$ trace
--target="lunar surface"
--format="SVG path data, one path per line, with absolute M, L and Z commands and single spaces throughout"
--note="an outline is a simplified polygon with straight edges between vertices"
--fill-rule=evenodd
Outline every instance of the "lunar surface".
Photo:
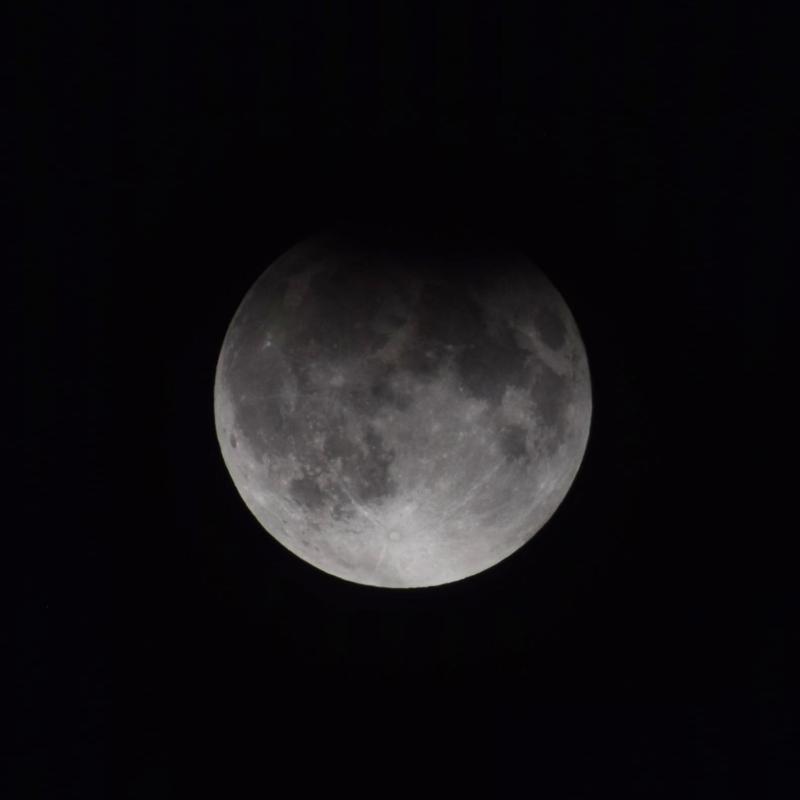
M 231 321 L 218 359 L 214 392 L 216 430 L 224 460 L 243 501 L 267 531 L 294 554 L 327 573 L 361 584 L 386 587 L 421 587 L 453 582 L 487 569 L 512 554 L 540 530 L 566 496 L 587 447 L 592 404 L 589 370 L 578 328 L 563 298 L 538 268 L 520 254 L 480 249 L 369 244 L 326 234 L 294 247 L 267 269 L 248 292 Z

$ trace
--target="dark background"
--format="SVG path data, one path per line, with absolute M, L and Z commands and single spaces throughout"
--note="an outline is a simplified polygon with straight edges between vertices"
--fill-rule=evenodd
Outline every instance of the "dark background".
M 26 287 L 19 363 L 26 389 L 22 447 L 35 491 L 24 525 L 35 556 L 17 597 L 24 650 L 16 676 L 26 697 L 12 757 L 11 797 L 239 798 L 365 794 L 585 797 L 795 797 L 797 730 L 787 653 L 792 604 L 779 550 L 788 533 L 762 492 L 780 495 L 773 450 L 780 451 L 784 362 L 776 355 L 788 248 L 778 229 L 790 218 L 789 26 L 759 10 L 701 4 L 445 3 L 165 3 L 123 19 L 109 10 L 25 8 L 11 57 L 20 74 L 22 180 L 12 209 L 35 210 L 8 259 Z M 227 324 L 250 283 L 287 247 L 335 221 L 424 224 L 430 230 L 465 229 L 507 240 L 529 254 L 561 289 L 581 328 L 593 373 L 594 419 L 587 455 L 573 488 L 552 521 L 518 553 L 489 571 L 456 584 L 420 591 L 377 590 L 344 582 L 305 565 L 267 536 L 241 502 L 218 454 L 211 409 L 214 366 Z

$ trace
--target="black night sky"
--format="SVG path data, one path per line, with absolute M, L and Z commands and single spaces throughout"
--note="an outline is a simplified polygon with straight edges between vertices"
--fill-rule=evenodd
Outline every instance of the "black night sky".
M 14 59 L 24 77 L 18 99 L 36 116 L 20 139 L 38 151 L 21 197 L 26 208 L 42 200 L 45 212 L 20 235 L 13 260 L 31 290 L 22 362 L 29 388 L 26 454 L 38 482 L 52 469 L 71 473 L 33 523 L 41 567 L 19 595 L 25 651 L 18 678 L 31 692 L 18 732 L 9 797 L 184 798 L 450 796 L 575 798 L 794 797 L 797 718 L 789 713 L 789 587 L 778 567 L 778 514 L 753 502 L 772 478 L 778 375 L 779 306 L 786 249 L 774 226 L 788 219 L 784 160 L 792 145 L 780 113 L 787 96 L 788 35 L 757 6 L 663 3 L 593 4 L 484 2 L 244 2 L 226 4 L 165 2 L 130 14 L 23 11 Z M 377 590 L 332 578 L 292 556 L 264 532 L 242 503 L 222 463 L 214 432 L 212 390 L 217 351 L 240 298 L 265 267 L 291 245 L 335 221 L 414 225 L 433 232 L 464 230 L 509 241 L 538 263 L 564 295 L 581 329 L 592 371 L 594 415 L 588 450 L 577 480 L 555 517 L 520 551 L 491 570 L 457 584 L 417 591 Z M 34 387 L 42 370 L 61 387 L 57 411 Z M 76 427 L 81 440 L 54 453 L 52 439 Z M 57 526 L 45 520 L 56 506 L 74 509 Z

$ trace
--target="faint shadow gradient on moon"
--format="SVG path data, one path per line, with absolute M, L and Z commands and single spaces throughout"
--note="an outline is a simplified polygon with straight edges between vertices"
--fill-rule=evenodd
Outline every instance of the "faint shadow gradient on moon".
M 328 232 L 293 247 L 266 270 L 247 293 L 230 323 L 219 355 L 214 392 L 216 431 L 224 460 L 243 501 L 267 531 L 294 554 L 327 573 L 361 584 L 386 587 L 422 587 L 452 582 L 483 571 L 515 552 L 545 524 L 565 497 L 577 473 L 587 445 L 592 409 L 589 367 L 578 328 L 563 298 L 542 272 L 523 256 L 503 249 L 364 240 Z

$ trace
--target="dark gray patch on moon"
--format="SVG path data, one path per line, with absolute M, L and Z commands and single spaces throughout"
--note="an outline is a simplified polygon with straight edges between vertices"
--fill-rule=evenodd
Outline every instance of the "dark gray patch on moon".
M 536 322 L 542 341 L 551 349 L 556 350 L 561 347 L 565 340 L 566 333 L 566 329 L 561 317 L 550 305 L 542 305 L 537 309 L 536 318 Z
M 519 459 L 528 460 L 530 456 L 526 445 L 527 435 L 527 429 L 521 425 L 509 424 L 500 431 L 500 448 L 503 455 L 509 460 L 514 460 Z
M 578 330 L 562 298 L 538 269 L 518 255 L 439 251 L 436 257 L 324 236 L 293 248 L 266 271 L 247 294 L 228 329 L 218 362 L 215 387 L 215 417 L 222 454 L 241 496 L 265 528 L 290 550 L 321 569 L 349 580 L 380 586 L 425 586 L 457 580 L 496 564 L 527 541 L 551 516 L 570 487 L 585 450 L 592 411 L 588 366 Z
M 335 430 L 326 435 L 322 453 L 323 459 L 312 459 L 311 463 L 316 463 L 322 468 L 323 462 L 338 464 L 342 474 L 343 482 L 357 501 L 367 503 L 390 495 L 394 487 L 389 471 L 393 458 L 393 452 L 385 444 L 381 437 L 367 424 L 361 433 L 362 439 L 354 441 L 346 437 L 343 432 Z
M 542 364 L 533 382 L 532 391 L 532 396 L 541 419 L 545 426 L 553 428 L 556 432 L 555 439 L 559 439 L 562 431 L 565 404 L 570 388 L 566 383 L 565 378 L 559 375 L 551 368 Z
M 489 336 L 484 344 L 466 347 L 461 351 L 457 363 L 459 376 L 470 393 L 475 397 L 489 400 L 494 403 L 499 402 L 508 384 L 516 386 L 522 385 L 527 353 L 512 343 L 496 341 L 493 337 Z
M 318 481 L 314 476 L 306 473 L 302 477 L 293 479 L 290 483 L 289 488 L 290 495 L 301 507 L 311 510 L 316 510 L 322 507 L 325 502 L 325 493 Z
M 377 376 L 369 386 L 369 399 L 364 402 L 367 408 L 374 412 L 381 408 L 389 408 L 404 411 L 408 409 L 412 402 L 412 397 L 409 392 L 404 392 L 393 387 L 391 380 L 392 369 L 385 374 Z

